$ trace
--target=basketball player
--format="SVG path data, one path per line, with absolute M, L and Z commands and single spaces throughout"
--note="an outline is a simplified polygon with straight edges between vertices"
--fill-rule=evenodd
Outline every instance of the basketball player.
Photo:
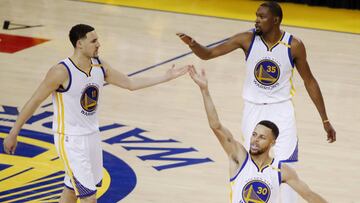
M 243 91 L 244 105 L 242 121 L 242 131 L 245 138 L 244 147 L 249 151 L 252 132 L 257 123 L 262 120 L 270 120 L 276 123 L 280 129 L 279 137 L 274 148 L 275 157 L 279 159 L 293 164 L 298 161 L 298 140 L 296 130 L 294 111 L 293 105 L 291 99 L 295 92 L 292 82 L 293 71 L 295 66 L 303 80 L 307 91 L 315 105 L 321 117 L 324 129 L 327 133 L 327 140 L 331 143 L 336 141 L 336 133 L 328 118 L 320 88 L 309 67 L 306 57 L 306 52 L 303 42 L 286 31 L 280 29 L 280 25 L 282 20 L 282 10 L 279 4 L 275 2 L 265 2 L 260 5 L 256 12 L 256 16 L 255 29 L 249 31 L 236 34 L 224 43 L 212 48 L 208 48 L 201 45 L 189 36 L 179 32 L 178 35 L 190 48 L 199 58 L 206 60 L 211 59 L 228 53 L 238 48 L 242 49 L 245 55 L 246 63 L 246 76 Z M 295 192 L 289 192 L 290 188 L 285 184 L 281 187 L 284 192 L 282 196 L 283 203 L 292 203 L 296 202 L 297 197 Z
M 264 120 L 258 122 L 253 131 L 250 140 L 250 148 L 249 152 L 238 142 L 234 138 L 230 131 L 222 125 L 218 117 L 216 110 L 209 92 L 204 69 L 199 75 L 194 68 L 190 68 L 189 71 L 191 77 L 198 86 L 200 87 L 208 120 L 210 126 L 229 158 L 230 164 L 231 203 L 247 203 L 264 202 L 274 203 L 278 202 L 280 185 L 282 183 L 286 183 L 290 186 L 308 202 L 315 203 L 323 203 L 327 202 L 322 197 L 311 190 L 297 175 L 294 169 L 283 163 L 278 159 L 270 157 L 269 154 L 271 147 L 275 145 L 279 130 L 275 124 L 270 121 Z
M 136 90 L 148 87 L 171 80 L 185 74 L 188 70 L 187 66 L 179 68 L 171 67 L 165 74 L 158 76 L 146 78 L 130 78 L 126 75 L 113 68 L 106 62 L 98 58 L 98 52 L 100 45 L 97 34 L 92 26 L 79 24 L 72 27 L 69 34 L 70 41 L 74 47 L 74 52 L 72 56 L 63 60 L 51 68 L 42 82 L 29 101 L 25 104 L 8 136 L 4 139 L 4 148 L 6 153 L 10 154 L 14 154 L 17 142 L 17 136 L 22 126 L 44 100 L 51 94 L 53 98 L 54 113 L 53 120 L 54 141 L 60 157 L 64 162 L 66 174 L 64 180 L 65 186 L 59 202 L 69 203 L 76 202 L 79 197 L 81 202 L 96 202 L 96 186 L 100 186 L 102 178 L 102 151 L 98 120 L 98 110 L 103 87 L 105 82 L 109 83 L 122 88 L 130 90 Z

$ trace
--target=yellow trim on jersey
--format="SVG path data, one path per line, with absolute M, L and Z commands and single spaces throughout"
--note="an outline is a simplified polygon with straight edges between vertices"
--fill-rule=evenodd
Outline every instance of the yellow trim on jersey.
M 269 46 L 262 36 L 260 36 L 261 39 L 266 46 L 268 51 L 270 51 L 281 42 L 283 42 L 280 40 L 282 40 L 285 34 L 285 31 L 284 31 L 281 36 L 279 40 L 274 44 L 270 47 Z
M 230 184 L 230 203 L 234 202 L 233 201 L 233 188 L 232 190 L 234 183 L 234 181 L 231 181 Z
M 55 93 L 56 100 L 57 110 L 57 133 L 60 134 L 60 103 L 58 94 L 60 93 Z
M 280 43 L 283 38 L 285 34 L 285 31 L 284 31 L 281 36 L 279 40 L 272 46 L 271 46 L 269 50 L 271 50 Z
M 291 88 L 290 91 L 290 95 L 293 97 L 294 96 L 296 92 L 294 84 L 292 79 L 293 77 L 294 72 L 294 68 L 293 67 L 290 79 Z
M 281 170 L 279 168 L 272 166 L 272 169 L 278 171 L 276 172 L 281 172 Z
M 60 134 L 60 140 L 59 138 L 60 144 L 60 146 L 61 150 L 60 150 L 62 153 L 62 157 L 64 161 L 65 165 L 65 166 L 67 169 L 68 174 L 70 178 L 71 184 L 72 182 L 73 188 L 74 190 L 76 195 L 79 195 L 79 192 L 78 192 L 74 178 L 73 172 L 72 171 L 68 160 L 66 155 L 64 142 L 64 138 L 65 138 L 64 134 Z
M 280 43 L 287 47 L 288 48 L 292 48 L 290 47 L 292 46 L 287 43 L 282 41 L 278 42 Z
M 64 135 L 65 129 L 64 122 L 65 124 L 64 115 L 64 106 L 63 102 L 62 93 L 57 92 L 56 94 L 56 98 L 58 103 L 58 124 L 59 146 L 59 150 L 61 158 L 64 162 L 65 167 L 68 174 L 74 190 L 76 195 L 80 194 L 79 193 L 76 186 L 73 173 L 70 166 L 69 162 L 66 155 L 64 141 L 65 136 Z M 60 127 L 61 125 L 61 129 Z

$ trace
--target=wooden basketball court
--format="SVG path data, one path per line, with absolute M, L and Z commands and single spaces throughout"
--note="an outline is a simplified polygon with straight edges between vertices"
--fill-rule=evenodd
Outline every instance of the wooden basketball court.
M 100 57 L 108 62 L 115 68 L 134 77 L 144 77 L 163 73 L 174 64 L 178 66 L 193 64 L 198 68 L 205 68 L 209 79 L 209 87 L 223 124 L 241 140 L 241 124 L 243 100 L 241 96 L 245 70 L 244 54 L 239 50 L 227 55 L 208 61 L 203 61 L 194 56 L 175 34 L 180 31 L 188 34 L 204 45 L 217 43 L 235 34 L 253 28 L 254 22 L 220 18 L 76 1 L 60 0 L 41 1 L 1 0 L 0 5 L 0 21 L 10 20 L 10 29 L 0 31 L 0 49 L 10 50 L 4 44 L 5 38 L 20 49 L 11 53 L 0 52 L 0 105 L 0 145 L 13 124 L 18 112 L 30 97 L 50 67 L 72 54 L 73 49 L 68 39 L 68 32 L 73 25 L 83 23 L 94 26 L 101 42 Z M 133 203 L 143 202 L 166 203 L 201 202 L 216 203 L 229 201 L 228 158 L 208 126 L 200 92 L 188 75 L 173 81 L 150 88 L 133 92 L 107 85 L 101 98 L 100 117 L 105 163 L 103 187 L 99 191 L 99 202 L 116 202 Z M 356 28 L 350 33 L 286 26 L 282 28 L 302 39 L 307 49 L 309 64 L 320 85 L 326 104 L 328 115 L 337 132 L 337 141 L 331 145 L 326 142 L 326 135 L 316 109 L 307 93 L 297 72 L 294 77 L 296 95 L 293 100 L 295 105 L 299 140 L 299 163 L 297 167 L 298 174 L 315 190 L 332 202 L 353 203 L 360 202 L 360 131 L 357 126 L 360 121 L 360 70 L 358 63 L 360 55 L 360 36 Z M 50 126 L 52 111 L 51 99 L 49 98 L 26 125 L 17 141 L 21 143 L 15 156 L 0 153 L 0 202 L 56 202 L 62 187 L 62 164 L 56 157 L 55 147 L 51 143 L 52 138 Z M 43 25 L 26 29 L 14 24 Z M 358 25 L 359 18 L 353 18 L 353 25 Z M 16 38 L 15 35 L 31 39 Z

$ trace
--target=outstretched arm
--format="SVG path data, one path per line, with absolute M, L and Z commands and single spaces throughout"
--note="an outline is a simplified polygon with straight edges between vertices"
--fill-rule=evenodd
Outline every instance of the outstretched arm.
M 224 55 L 238 48 L 242 48 L 245 52 L 246 53 L 251 41 L 252 36 L 252 32 L 243 32 L 245 33 L 240 33 L 233 36 L 223 43 L 217 46 L 209 48 L 202 45 L 198 43 L 191 37 L 183 33 L 177 33 L 177 34 L 184 43 L 188 45 L 191 50 L 200 58 L 204 60 L 208 60 L 219 56 Z
M 306 52 L 304 44 L 298 39 L 293 39 L 293 42 L 291 43 L 292 49 L 291 47 L 291 52 L 294 58 L 295 64 L 298 71 L 304 82 L 305 87 L 309 95 L 316 107 L 318 111 L 323 122 L 323 126 L 327 134 L 327 139 L 329 143 L 336 142 L 336 132 L 330 122 L 329 122 L 323 98 L 320 88 L 316 80 L 311 71 L 308 63 L 306 57 Z
M 322 197 L 318 194 L 311 190 L 308 185 L 299 178 L 295 170 L 291 168 L 285 164 L 283 164 L 281 168 L 282 180 L 295 190 L 298 194 L 308 202 L 311 203 L 327 203 L 327 201 Z
M 241 165 L 244 161 L 247 153 L 244 147 L 238 142 L 234 138 L 230 131 L 220 123 L 216 109 L 214 105 L 208 89 L 207 81 L 204 70 L 202 70 L 201 75 L 197 73 L 194 67 L 189 68 L 189 74 L 194 81 L 200 88 L 203 99 L 206 112 L 208 120 L 210 127 L 216 136 L 231 161 L 237 164 L 237 166 Z M 236 166 L 233 170 L 237 170 Z
M 32 116 L 35 111 L 44 100 L 54 91 L 62 84 L 68 79 L 68 74 L 66 69 L 63 65 L 59 64 L 50 69 L 47 74 L 45 78 L 29 100 L 27 102 L 22 109 L 14 125 L 8 135 L 5 139 L 3 145 L 4 143 L 4 151 L 8 154 L 14 154 L 16 148 L 17 142 L 17 136 L 25 122 Z
M 185 66 L 178 68 L 176 68 L 174 64 L 170 69 L 169 69 L 162 75 L 160 75 L 152 77 L 139 77 L 131 78 L 124 74 L 119 71 L 112 68 L 106 63 L 102 62 L 104 63 L 102 64 L 105 69 L 105 78 L 106 82 L 132 91 L 145 88 L 169 81 L 187 73 L 188 69 L 189 66 Z

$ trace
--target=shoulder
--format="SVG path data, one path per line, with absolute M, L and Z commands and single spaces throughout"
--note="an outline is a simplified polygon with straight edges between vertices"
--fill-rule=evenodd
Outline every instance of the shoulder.
M 232 155 L 229 156 L 230 162 L 230 171 L 231 181 L 235 179 L 245 167 L 247 165 L 248 161 L 250 158 L 250 154 L 248 154 L 245 150 L 244 154 L 242 151 L 240 154 L 240 156 Z
M 254 35 L 255 34 L 253 30 L 252 29 L 250 30 L 236 34 L 235 36 L 241 37 L 244 38 L 252 38 Z
M 290 43 L 292 49 L 295 49 L 304 48 L 304 45 L 301 39 L 295 36 L 294 35 L 291 41 L 291 45 Z
M 280 168 L 282 179 L 281 177 L 282 181 L 282 182 L 286 182 L 293 179 L 297 178 L 297 176 L 296 171 L 285 163 L 281 163 L 281 170 Z
M 293 36 L 293 38 L 290 45 L 291 47 L 291 53 L 294 58 L 302 58 L 307 55 L 306 54 L 305 46 L 301 39 L 297 37 Z
M 68 75 L 68 69 L 63 63 L 59 63 L 55 65 L 50 68 L 48 72 L 48 75 L 59 77 L 67 77 Z
M 60 85 L 63 84 L 69 77 L 70 79 L 70 75 L 67 68 L 64 64 L 60 63 L 51 67 L 48 71 L 43 81 L 43 82 L 49 86 L 52 86 L 57 88 L 59 84 Z
M 250 42 L 254 36 L 256 34 L 251 30 L 248 31 L 239 33 L 238 33 L 231 37 L 233 39 L 240 42 Z
M 254 37 L 255 37 L 255 32 L 254 34 L 253 30 L 247 30 L 249 31 L 239 33 L 234 35 L 230 39 L 231 42 L 235 43 L 244 50 L 247 51 L 250 46 L 251 42 L 252 42 Z

